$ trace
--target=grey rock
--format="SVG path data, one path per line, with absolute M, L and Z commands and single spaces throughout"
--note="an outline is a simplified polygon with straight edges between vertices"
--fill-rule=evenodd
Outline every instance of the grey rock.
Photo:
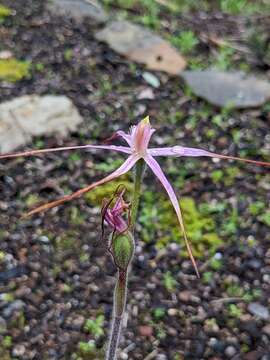
M 0 281 L 5 281 L 19 277 L 23 275 L 27 274 L 27 268 L 23 265 L 19 265 L 17 266 L 12 268 L 4 271 L 0 272 Z
M 70 132 L 75 131 L 78 126 L 83 120 L 73 103 L 65 96 L 56 96 L 48 95 L 44 96 L 30 95 L 26 95 L 0 104 L 0 152 L 4 153 L 12 151 L 18 147 L 29 143 L 34 136 L 57 134 L 65 136 Z
M 97 1 L 93 0 L 53 0 L 49 3 L 48 8 L 54 15 L 58 15 L 67 16 L 79 21 L 83 20 L 85 17 L 89 17 L 98 24 L 106 22 L 108 20 L 108 16 L 102 7 Z
M 262 332 L 268 336 L 270 339 L 270 324 L 268 324 L 262 328 Z
M 229 345 L 231 346 L 226 347 L 225 351 L 225 355 L 230 358 L 234 356 L 237 352 L 237 351 L 234 346 L 233 346 Z
M 270 315 L 269 314 L 269 310 L 264 306 L 258 303 L 250 303 L 248 306 L 248 311 L 252 314 L 256 316 L 261 319 L 266 320 L 268 320 Z
M 25 306 L 25 303 L 21 300 L 15 300 L 6 307 L 4 309 L 2 313 L 4 318 L 9 318 L 14 312 L 22 310 Z
M 265 103 L 270 97 L 270 83 L 266 81 L 261 80 L 254 76 L 248 76 L 240 72 L 224 72 L 212 69 L 201 71 L 185 71 L 181 73 L 181 75 L 196 95 L 203 98 L 212 104 L 220 107 L 229 106 L 235 108 L 240 108 L 257 107 Z
M 20 357 L 24 355 L 26 350 L 25 346 L 22 344 L 18 344 L 13 348 L 12 353 L 12 355 L 18 357 Z
M 133 61 L 144 64 L 151 70 L 164 71 L 170 74 L 177 75 L 186 67 L 186 61 L 174 47 L 169 43 L 156 34 L 141 26 L 125 21 L 112 21 L 103 29 L 95 34 L 97 40 L 105 42 L 115 51 Z

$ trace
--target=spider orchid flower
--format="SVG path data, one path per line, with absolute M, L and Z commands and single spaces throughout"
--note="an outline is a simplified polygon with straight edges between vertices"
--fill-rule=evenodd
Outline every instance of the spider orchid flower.
M 124 187 L 121 191 L 119 186 L 113 197 L 109 201 L 105 201 L 101 211 L 102 217 L 102 232 L 104 232 L 104 221 L 114 232 L 118 233 L 122 233 L 127 230 L 129 226 L 123 216 L 126 213 L 128 213 L 128 219 L 129 217 L 129 204 L 124 201 L 123 196 L 126 190 Z M 111 208 L 111 204 L 115 199 L 115 203 Z
M 143 159 L 161 183 L 167 193 L 177 216 L 185 241 L 188 252 L 196 272 L 198 273 L 195 261 L 193 257 L 186 233 L 182 215 L 178 200 L 173 188 L 160 166 L 155 157 L 161 156 L 184 157 L 209 157 L 213 158 L 237 160 L 263 166 L 270 166 L 270 162 L 265 162 L 246 159 L 213 153 L 202 149 L 179 146 L 156 148 L 148 148 L 151 137 L 156 130 L 151 127 L 148 116 L 135 126 L 132 126 L 130 132 L 126 133 L 122 131 L 118 131 L 116 135 L 124 140 L 128 146 L 102 145 L 90 145 L 66 147 L 54 148 L 28 151 L 19 153 L 0 155 L 0 159 L 11 158 L 19 156 L 30 156 L 50 152 L 81 149 L 95 149 L 117 151 L 128 155 L 128 157 L 119 168 L 104 178 L 73 193 L 65 196 L 57 200 L 38 207 L 27 213 L 26 216 L 30 216 L 34 214 L 42 212 L 55 207 L 79 197 L 97 187 L 115 179 L 126 173 L 134 167 L 138 160 Z

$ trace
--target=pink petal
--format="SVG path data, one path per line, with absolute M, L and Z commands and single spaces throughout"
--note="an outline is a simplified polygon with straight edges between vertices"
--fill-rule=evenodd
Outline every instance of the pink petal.
M 129 147 L 110 145 L 84 145 L 82 146 L 74 146 L 66 147 L 52 148 L 36 150 L 31 150 L 23 152 L 11 153 L 4 154 L 0 155 L 0 159 L 19 157 L 31 156 L 40 154 L 45 153 L 63 151 L 82 149 L 98 149 L 111 150 L 129 154 L 131 154 L 131 149 L 127 148 Z
M 188 252 L 197 275 L 199 278 L 199 274 L 195 260 L 193 256 L 191 248 L 188 241 L 180 208 L 179 203 L 176 196 L 174 191 L 170 183 L 167 179 L 160 166 L 156 160 L 152 157 L 152 156 L 148 155 L 144 157 L 145 161 L 159 180 L 162 184 L 168 194 L 169 197 L 176 213 L 185 241 Z
M 129 146 L 131 146 L 131 135 L 125 133 L 124 131 L 120 130 L 116 132 L 117 135 L 121 137 L 126 141 Z
M 178 146 L 172 146 L 174 147 L 154 148 L 148 149 L 148 153 L 153 156 L 173 156 L 178 157 L 182 156 L 191 157 L 198 157 L 205 156 L 214 158 L 227 159 L 236 160 L 263 166 L 270 166 L 270 162 L 265 162 L 230 156 L 223 155 L 214 153 L 204 150 L 198 148 L 194 148 Z
M 48 210 L 55 207 L 79 197 L 95 188 L 116 178 L 128 172 L 135 164 L 139 159 L 139 156 L 131 155 L 131 156 L 127 158 L 125 162 L 117 169 L 112 173 L 104 178 L 96 182 L 91 184 L 86 187 L 79 190 L 69 195 L 67 195 L 57 200 L 40 206 L 27 213 L 25 216 L 30 216 L 34 214 Z

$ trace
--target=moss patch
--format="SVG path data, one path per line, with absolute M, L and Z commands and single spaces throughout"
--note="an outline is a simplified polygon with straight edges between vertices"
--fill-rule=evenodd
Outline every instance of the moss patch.
M 103 199 L 106 198 L 110 199 L 112 197 L 116 190 L 119 185 L 125 186 L 127 190 L 127 194 L 131 193 L 133 186 L 131 182 L 127 180 L 127 176 L 123 181 L 117 180 L 118 181 L 113 181 L 97 188 L 86 194 L 85 198 L 89 203 L 91 205 L 97 206 L 101 206 Z
M 12 14 L 12 10 L 9 8 L 5 6 L 0 4 L 0 24 L 4 22 L 4 20 Z
M 142 237 L 144 241 L 156 240 L 157 245 L 160 249 L 165 246 L 171 241 L 183 244 L 183 239 L 176 216 L 170 202 L 162 196 L 159 196 L 159 200 L 152 192 L 145 192 L 143 196 L 141 214 L 139 219 L 142 225 Z M 194 255 L 199 258 L 204 256 L 206 252 L 213 254 L 222 243 L 222 239 L 215 233 L 216 224 L 212 216 L 203 215 L 198 209 L 193 199 L 189 197 L 185 197 L 181 199 L 181 206 L 188 236 L 192 244 Z M 183 254 L 187 256 L 186 250 L 183 250 Z
M 30 76 L 30 63 L 25 61 L 21 61 L 14 59 L 3 59 L 1 60 L 0 61 L 0 80 L 6 80 L 4 81 L 14 82 L 22 80 L 22 79 Z

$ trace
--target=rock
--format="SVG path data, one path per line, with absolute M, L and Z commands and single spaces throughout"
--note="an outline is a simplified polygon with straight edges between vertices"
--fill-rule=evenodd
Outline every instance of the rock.
M 153 328 L 152 326 L 144 325 L 143 326 L 139 326 L 139 332 L 141 336 L 147 337 L 151 337 L 153 334 Z
M 138 94 L 137 99 L 140 100 L 153 100 L 155 97 L 154 93 L 152 89 L 153 88 L 146 88 L 144 89 Z
M 18 265 L 18 266 L 12 268 L 4 271 L 0 272 L 0 281 L 5 281 L 16 278 L 16 277 L 20 277 L 28 273 L 26 266 L 22 265 Z M 0 146 L 1 148 L 1 143 Z
M 17 344 L 13 349 L 12 351 L 12 355 L 16 357 L 19 357 L 24 355 L 26 350 L 25 346 L 21 344 Z
M 270 324 L 267 325 L 262 328 L 262 332 L 268 336 L 270 339 Z M 1 321 L 0 323 L 1 325 Z
M 2 311 L 2 313 L 4 318 L 9 318 L 14 312 L 22 310 L 25 306 L 25 303 L 21 300 L 16 300 L 12 302 Z
M 30 95 L 26 95 L 0 104 L 0 153 L 12 151 L 18 147 L 27 144 L 34 136 L 49 135 L 57 133 L 62 136 L 66 136 L 70 131 L 74 131 L 83 120 L 71 100 L 64 96 L 56 96 L 48 95 L 44 96 Z
M 148 69 L 167 72 L 167 73 L 175 75 L 180 74 L 186 65 L 186 61 L 179 53 L 179 52 L 166 41 L 157 35 L 145 28 L 141 26 L 133 24 L 127 21 L 114 21 L 110 23 L 103 29 L 95 34 L 96 39 L 107 43 L 112 49 L 120 54 L 125 56 L 131 60 L 140 63 L 145 64 Z
M 237 351 L 234 346 L 230 346 L 232 345 L 228 346 L 227 346 L 225 350 L 225 355 L 230 358 L 232 358 L 237 352 Z
M 86 16 L 98 24 L 106 22 L 108 20 L 108 16 L 102 7 L 97 1 L 93 0 L 52 0 L 49 4 L 48 9 L 54 14 L 58 14 L 64 16 L 68 16 L 78 21 L 82 21 Z
M 265 103 L 270 97 L 270 83 L 259 79 L 254 76 L 248 76 L 240 72 L 224 72 L 212 69 L 201 71 L 184 71 L 181 75 L 196 95 L 203 98 L 212 104 L 220 107 L 229 106 L 235 108 L 241 108 L 256 107 Z
M 150 85 L 155 88 L 158 88 L 160 86 L 160 82 L 158 78 L 159 77 L 157 77 L 153 74 L 149 72 L 143 72 L 142 75 L 143 79 Z
M 258 303 L 250 303 L 248 306 L 248 311 L 252 314 L 263 320 L 268 320 L 269 318 L 269 310 L 264 306 Z

